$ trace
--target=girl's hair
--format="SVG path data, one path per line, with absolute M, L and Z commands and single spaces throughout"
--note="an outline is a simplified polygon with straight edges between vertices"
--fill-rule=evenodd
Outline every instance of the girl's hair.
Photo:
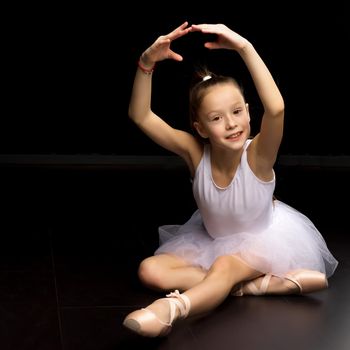
M 189 94 L 189 111 L 190 125 L 193 131 L 194 130 L 196 135 L 199 136 L 202 141 L 206 141 L 201 138 L 198 134 L 194 127 L 194 122 L 198 121 L 198 111 L 206 94 L 207 89 L 211 87 L 219 84 L 223 84 L 230 83 L 237 87 L 240 91 L 244 99 L 243 89 L 234 78 L 228 76 L 218 75 L 210 71 L 205 67 L 203 67 L 196 70 L 194 74 Z

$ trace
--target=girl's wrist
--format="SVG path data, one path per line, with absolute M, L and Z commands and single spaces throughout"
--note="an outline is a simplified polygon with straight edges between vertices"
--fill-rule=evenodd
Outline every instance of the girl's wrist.
M 151 64 L 149 64 L 145 63 L 143 58 L 141 54 L 137 64 L 139 68 L 140 68 L 143 73 L 148 74 L 152 74 L 155 68 L 155 63 Z

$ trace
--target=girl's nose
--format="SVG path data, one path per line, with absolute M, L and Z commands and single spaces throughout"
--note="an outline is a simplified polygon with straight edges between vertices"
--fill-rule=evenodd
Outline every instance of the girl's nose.
M 233 129 L 237 126 L 235 121 L 233 117 L 230 116 L 226 118 L 226 129 L 228 130 Z

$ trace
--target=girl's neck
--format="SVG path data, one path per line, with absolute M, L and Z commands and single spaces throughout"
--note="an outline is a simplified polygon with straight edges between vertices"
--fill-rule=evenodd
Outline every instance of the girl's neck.
M 244 148 L 236 151 L 232 150 L 225 151 L 225 150 L 215 148 L 210 145 L 211 163 L 212 168 L 214 168 L 218 171 L 224 173 L 229 174 L 235 171 L 239 165 Z

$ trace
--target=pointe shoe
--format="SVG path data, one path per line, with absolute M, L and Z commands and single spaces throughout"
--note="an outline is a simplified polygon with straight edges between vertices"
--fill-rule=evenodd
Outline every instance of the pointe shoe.
M 266 274 L 263 278 L 259 288 L 255 284 L 254 280 L 249 281 L 240 283 L 238 288 L 231 292 L 231 295 L 236 296 L 242 296 L 244 295 L 243 288 L 248 288 L 250 292 L 251 295 L 262 295 L 266 294 L 272 275 L 270 274 Z
M 318 271 L 308 270 L 303 269 L 299 269 L 290 272 L 286 274 L 284 278 L 296 284 L 300 290 L 300 294 L 310 293 L 324 289 L 328 287 L 328 282 L 326 276 L 322 273 Z
M 172 325 L 175 320 L 176 316 L 176 307 L 179 311 L 179 315 L 177 319 L 181 318 L 185 318 L 188 314 L 190 309 L 190 300 L 185 294 L 180 294 L 178 290 L 174 290 L 176 291 L 165 296 L 168 298 L 162 298 L 169 303 L 170 315 L 169 322 L 164 322 L 158 318 L 156 314 L 152 310 L 145 308 L 135 311 L 129 314 L 124 320 L 123 325 L 130 330 L 138 334 L 146 337 L 150 337 L 165 336 L 170 332 Z
M 324 289 L 328 287 L 328 283 L 325 274 L 318 271 L 302 269 L 298 269 L 288 272 L 284 277 L 284 279 L 293 282 L 298 288 L 300 292 L 296 294 L 304 294 L 313 292 Z M 273 289 L 267 292 L 269 286 L 270 280 L 273 275 L 267 273 L 263 278 L 259 288 L 257 287 L 256 283 L 256 279 L 247 282 L 243 282 L 239 284 L 238 288 L 234 289 L 230 294 L 234 296 L 253 295 L 278 294 L 291 293 L 291 287 L 286 285 L 277 291 L 273 290 Z

